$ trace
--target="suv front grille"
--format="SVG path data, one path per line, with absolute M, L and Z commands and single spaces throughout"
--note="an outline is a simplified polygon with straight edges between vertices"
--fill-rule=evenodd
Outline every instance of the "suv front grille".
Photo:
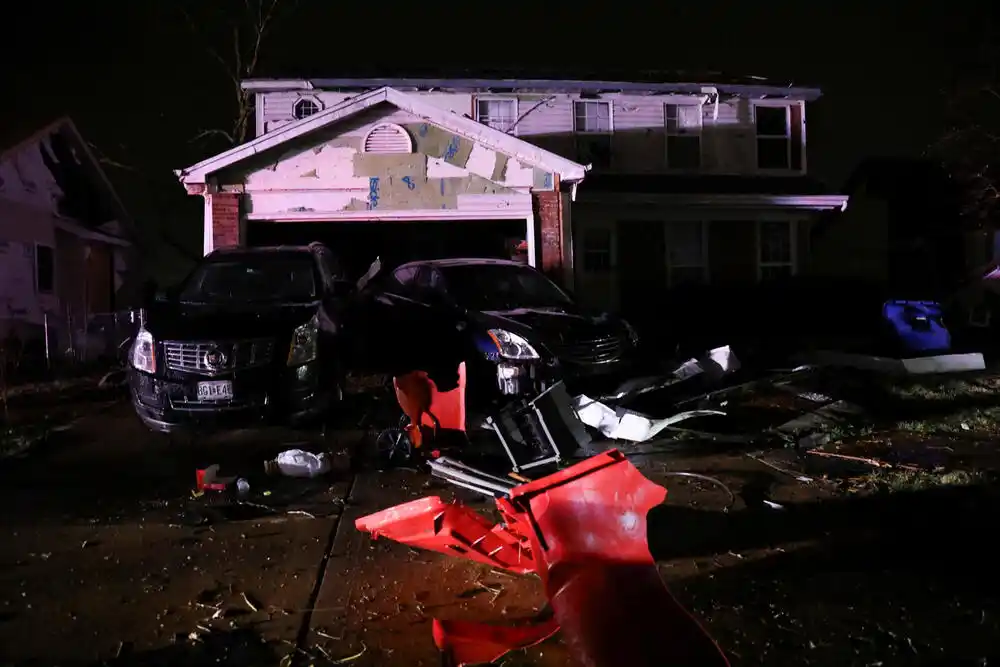
M 275 342 L 271 339 L 252 339 L 246 340 L 218 342 L 204 341 L 199 342 L 187 341 L 165 341 L 163 345 L 166 361 L 166 365 L 169 370 L 211 375 L 268 365 L 273 358 Z
M 611 362 L 616 360 L 622 356 L 625 346 L 625 336 L 608 336 L 595 339 L 582 341 L 575 341 L 561 346 L 557 355 L 561 361 L 579 364 L 595 364 Z

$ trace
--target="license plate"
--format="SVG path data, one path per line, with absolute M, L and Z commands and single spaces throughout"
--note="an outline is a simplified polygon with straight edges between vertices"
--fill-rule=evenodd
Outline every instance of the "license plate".
M 232 384 L 230 381 L 209 381 L 207 382 L 199 382 L 197 386 L 197 397 L 199 401 L 230 400 L 233 398 Z

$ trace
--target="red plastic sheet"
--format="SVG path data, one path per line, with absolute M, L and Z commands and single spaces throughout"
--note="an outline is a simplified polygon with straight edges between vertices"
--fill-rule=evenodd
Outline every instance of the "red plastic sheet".
M 539 573 L 555 617 L 522 627 L 501 629 L 496 626 L 455 621 L 435 621 L 434 636 L 437 646 L 461 664 L 496 660 L 506 652 L 542 641 L 558 628 L 578 663 L 590 667 L 728 666 L 728 660 L 703 628 L 673 597 L 663 583 L 648 548 L 646 518 L 648 510 L 664 501 L 667 491 L 644 477 L 619 451 L 611 450 L 541 479 L 515 487 L 508 498 L 496 501 L 506 523 L 494 526 L 470 509 L 433 497 L 407 503 L 358 520 L 357 528 L 411 545 L 518 571 Z

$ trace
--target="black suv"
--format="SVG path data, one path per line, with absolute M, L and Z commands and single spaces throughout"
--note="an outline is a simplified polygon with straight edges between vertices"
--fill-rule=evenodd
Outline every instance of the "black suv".
M 181 286 L 160 294 L 145 309 L 142 325 L 136 336 L 129 357 L 129 379 L 132 401 L 139 418 L 150 428 L 164 433 L 191 426 L 237 427 L 261 420 L 297 424 L 325 416 L 338 396 L 335 311 L 339 297 L 347 291 L 338 279 L 338 263 L 330 251 L 320 244 L 301 246 L 216 250 L 204 258 Z

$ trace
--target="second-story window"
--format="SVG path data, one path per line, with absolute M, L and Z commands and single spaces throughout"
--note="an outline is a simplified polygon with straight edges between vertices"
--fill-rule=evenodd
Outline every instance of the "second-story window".
M 574 102 L 574 131 L 576 135 L 576 151 L 578 160 L 584 164 L 589 163 L 599 168 L 611 166 L 611 144 L 612 132 L 611 103 L 603 101 L 592 101 L 588 100 Z
M 509 132 L 513 129 L 517 119 L 517 101 L 513 99 L 478 99 L 476 105 L 477 121 L 502 132 Z
M 701 149 L 702 107 L 698 104 L 665 104 L 664 109 L 666 140 L 666 160 L 668 169 L 680 169 L 685 170 L 701 168 Z
M 791 130 L 788 106 L 770 106 L 758 105 L 753 108 L 756 132 L 757 168 L 763 170 L 786 170 L 792 168 L 791 153 Z
M 312 99 L 304 98 L 296 101 L 293 107 L 293 114 L 296 119 L 302 119 L 320 112 L 319 104 Z

